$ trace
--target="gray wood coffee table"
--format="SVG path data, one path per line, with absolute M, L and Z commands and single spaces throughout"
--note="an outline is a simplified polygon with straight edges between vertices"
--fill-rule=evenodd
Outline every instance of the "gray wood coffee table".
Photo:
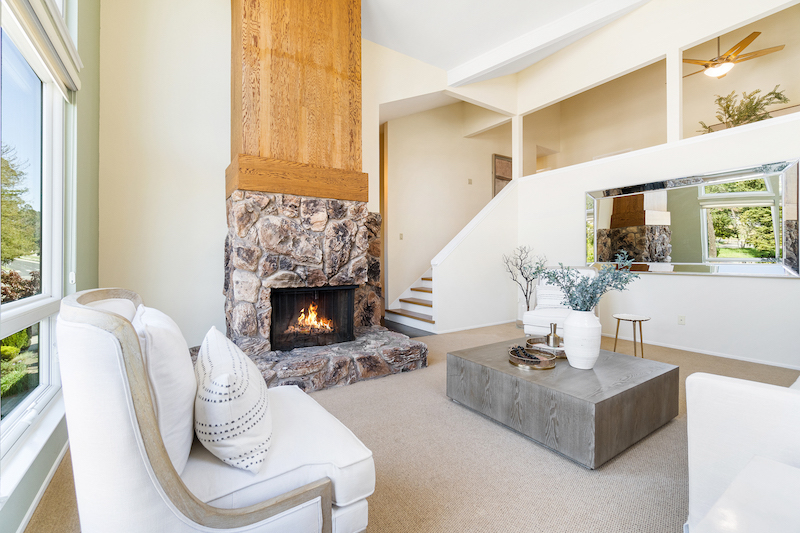
M 573 369 L 565 359 L 558 359 L 556 367 L 550 370 L 524 370 L 509 364 L 507 350 L 512 345 L 524 345 L 525 338 L 447 353 L 447 397 L 480 413 L 591 469 L 595 469 L 668 422 L 678 414 L 678 366 L 602 350 L 593 370 Z

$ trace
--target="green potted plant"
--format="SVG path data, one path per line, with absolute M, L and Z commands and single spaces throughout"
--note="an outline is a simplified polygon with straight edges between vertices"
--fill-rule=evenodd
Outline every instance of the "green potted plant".
M 750 93 L 742 92 L 742 102 L 739 102 L 735 90 L 726 96 L 716 95 L 715 102 L 718 109 L 716 117 L 725 128 L 735 127 L 741 125 L 764 120 L 771 118 L 770 113 L 765 109 L 769 106 L 780 103 L 789 103 L 788 98 L 783 90 L 779 91 L 777 84 L 774 89 L 762 96 L 758 96 L 761 92 L 760 88 Z M 700 120 L 701 130 L 697 130 L 703 133 L 710 133 L 714 131 L 714 126 L 709 126 Z
M 560 268 L 544 271 L 543 275 L 549 283 L 560 288 L 565 294 L 564 303 L 572 310 L 564 322 L 564 347 L 570 366 L 581 369 L 592 369 L 599 356 L 601 333 L 601 326 L 599 320 L 593 311 L 602 296 L 612 290 L 624 290 L 638 275 L 629 271 L 633 261 L 627 258 L 627 253 L 616 254 L 616 261 L 601 268 L 595 277 L 584 276 L 576 270 L 559 264 Z

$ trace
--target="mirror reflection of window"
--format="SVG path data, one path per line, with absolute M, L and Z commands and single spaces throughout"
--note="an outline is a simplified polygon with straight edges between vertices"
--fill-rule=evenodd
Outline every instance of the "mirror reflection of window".
M 781 233 L 780 228 L 781 205 L 780 186 L 776 176 L 764 178 L 742 179 L 735 181 L 700 186 L 700 202 L 703 207 L 706 229 L 705 254 L 708 261 L 768 262 L 777 262 L 781 256 Z

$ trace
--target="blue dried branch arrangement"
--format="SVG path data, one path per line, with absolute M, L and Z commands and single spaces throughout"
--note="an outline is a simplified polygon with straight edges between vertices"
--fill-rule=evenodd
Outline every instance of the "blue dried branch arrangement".
M 633 261 L 627 257 L 627 253 L 616 254 L 616 261 L 603 267 L 595 277 L 591 278 L 581 275 L 577 270 L 567 267 L 560 263 L 560 268 L 546 271 L 543 274 L 548 282 L 561 288 L 566 297 L 563 303 L 576 311 L 591 311 L 598 304 L 601 297 L 607 292 L 613 290 L 623 291 L 633 281 L 640 276 L 630 271 Z

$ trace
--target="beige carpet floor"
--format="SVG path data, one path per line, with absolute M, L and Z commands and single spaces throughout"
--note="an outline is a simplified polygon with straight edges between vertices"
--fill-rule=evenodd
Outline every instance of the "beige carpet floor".
M 679 533 L 687 513 L 686 414 L 683 385 L 686 375 L 701 371 L 789 386 L 800 372 L 648 345 L 645 346 L 645 357 L 681 366 L 680 414 L 677 418 L 594 472 L 584 468 L 475 413 L 450 401 L 445 394 L 446 352 L 523 336 L 521 330 L 511 324 L 418 339 L 429 345 L 429 368 L 316 393 L 312 396 L 350 428 L 374 453 L 377 475 L 376 491 L 370 498 L 369 533 L 522 532 L 572 533 L 591 532 Z M 26 530 L 30 533 L 79 531 L 69 456 L 65 458 Z M 632 353 L 632 343 L 620 340 L 617 352 Z M 614 340 L 605 338 L 602 347 L 611 349 Z

